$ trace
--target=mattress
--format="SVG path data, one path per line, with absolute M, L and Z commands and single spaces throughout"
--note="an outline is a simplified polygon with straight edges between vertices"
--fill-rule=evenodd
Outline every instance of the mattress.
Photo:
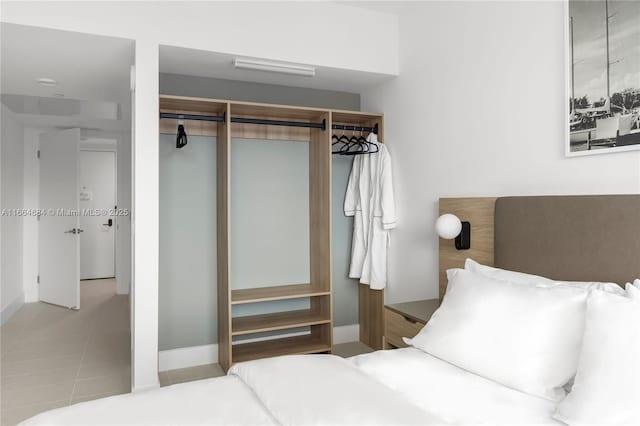
M 526 394 L 466 371 L 414 348 L 405 348 L 394 350 L 379 351 L 350 358 L 355 365 L 371 377 L 392 389 L 410 402 L 448 423 L 475 425 L 483 424 L 498 425 L 559 425 L 564 424 L 550 418 L 556 407 L 556 402 Z

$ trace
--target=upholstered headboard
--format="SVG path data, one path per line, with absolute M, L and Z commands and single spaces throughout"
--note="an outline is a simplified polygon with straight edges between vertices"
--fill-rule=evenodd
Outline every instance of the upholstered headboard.
M 444 294 L 446 287 L 446 268 L 463 267 L 465 258 L 470 257 L 482 263 L 506 269 L 545 276 L 559 280 L 602 281 L 624 283 L 640 276 L 640 195 L 599 195 L 595 196 L 554 196 L 483 198 L 440 198 L 440 214 L 452 213 L 464 220 L 471 222 L 471 249 L 457 251 L 450 240 L 440 240 L 440 296 Z
M 537 274 L 558 280 L 615 282 L 622 284 L 640 276 L 640 195 L 603 195 L 599 196 L 568 196 L 512 197 L 497 198 L 495 206 L 495 266 L 506 269 Z

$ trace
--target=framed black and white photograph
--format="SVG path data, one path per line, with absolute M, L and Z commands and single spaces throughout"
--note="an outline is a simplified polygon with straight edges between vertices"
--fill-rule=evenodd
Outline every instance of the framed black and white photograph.
M 567 109 L 568 133 L 566 140 L 566 155 L 573 156 L 635 150 L 640 150 L 640 0 L 567 0 L 567 26 L 566 37 L 568 44 L 567 57 L 569 104 Z

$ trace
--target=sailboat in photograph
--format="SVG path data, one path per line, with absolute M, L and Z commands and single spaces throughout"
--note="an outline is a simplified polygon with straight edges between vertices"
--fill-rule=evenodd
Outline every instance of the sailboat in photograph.
M 614 15 L 609 15 L 609 0 L 605 0 L 604 4 L 605 8 L 606 72 L 606 97 L 601 105 L 580 108 L 576 106 L 575 89 L 575 71 L 573 21 L 573 15 L 570 19 L 571 73 L 571 97 L 569 123 L 571 144 L 586 144 L 585 148 L 589 151 L 593 147 L 614 147 L 619 145 L 640 144 L 640 114 L 634 103 L 629 109 L 622 105 L 612 104 L 611 95 L 611 66 L 622 61 L 624 58 L 613 61 L 610 60 L 610 20 Z

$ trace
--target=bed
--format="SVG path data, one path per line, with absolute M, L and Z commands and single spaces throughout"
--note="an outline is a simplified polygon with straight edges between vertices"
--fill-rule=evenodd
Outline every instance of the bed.
M 463 370 L 413 348 L 379 351 L 345 360 L 334 355 L 284 356 L 238 364 L 224 377 L 192 382 L 140 393 L 115 396 L 46 412 L 25 421 L 22 425 L 106 425 L 149 424 L 278 425 L 326 424 L 379 425 L 409 424 L 432 425 L 457 424 L 534 424 L 547 425 L 561 424 L 550 418 L 556 404 L 551 401 L 522 393 Z
M 394 425 L 402 424 L 439 425 L 451 424 L 532 425 L 563 425 L 552 417 L 561 399 L 542 397 L 480 374 L 432 351 L 410 348 L 381 351 L 346 359 L 331 355 L 295 355 L 271 358 L 235 364 L 224 377 L 176 385 L 149 391 L 110 397 L 45 412 L 25 421 L 22 425 L 67 425 L 200 424 L 223 425 Z M 479 229 L 472 241 L 472 250 L 462 253 L 441 249 L 440 260 L 450 267 L 462 267 L 466 256 L 487 256 L 486 248 L 490 246 L 492 264 L 494 253 L 494 232 L 496 264 L 529 273 L 543 272 L 556 279 L 585 280 L 606 277 L 620 284 L 640 276 L 640 196 L 511 197 L 483 203 L 470 214 L 469 206 L 479 206 L 473 199 L 455 199 L 440 203 L 464 220 L 466 214 Z M 462 280 L 451 288 L 464 288 Z M 422 332 L 435 321 L 435 314 Z M 566 286 L 561 291 L 574 291 Z

